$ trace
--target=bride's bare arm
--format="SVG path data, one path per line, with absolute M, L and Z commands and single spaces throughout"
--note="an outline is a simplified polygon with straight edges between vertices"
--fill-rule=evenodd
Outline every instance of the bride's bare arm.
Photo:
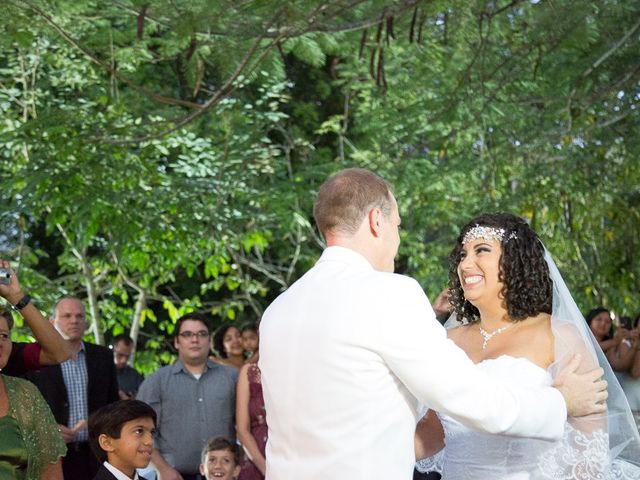
M 567 325 L 561 325 L 555 333 L 561 340 L 556 343 L 556 361 L 560 367 L 564 366 L 570 360 L 573 355 L 578 354 L 581 356 L 581 361 L 577 371 L 579 375 L 593 370 L 599 368 L 595 352 L 585 345 L 580 334 L 573 326 Z M 606 408 L 606 403 L 603 401 L 603 412 L 593 414 L 579 417 L 575 417 L 569 416 L 568 421 L 573 427 L 585 433 L 591 433 L 595 431 L 602 430 L 607 431 Z
M 416 427 L 415 438 L 415 449 L 416 461 L 434 455 L 444 448 L 444 432 L 440 421 L 436 413 L 432 410 L 428 410 L 422 419 L 418 423 Z

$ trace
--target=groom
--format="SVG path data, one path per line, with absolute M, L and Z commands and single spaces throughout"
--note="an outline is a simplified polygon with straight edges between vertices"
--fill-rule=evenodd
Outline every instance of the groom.
M 411 479 L 414 462 L 414 436 L 418 400 L 476 430 L 547 439 L 561 438 L 568 410 L 573 416 L 604 411 L 606 382 L 596 381 L 603 373 L 598 369 L 583 376 L 576 375 L 577 360 L 562 375 L 564 382 L 556 388 L 524 388 L 500 383 L 479 371 L 461 350 L 448 340 L 419 284 L 410 278 L 392 273 L 400 241 L 398 206 L 388 183 L 367 169 L 345 169 L 326 181 L 319 190 L 313 216 L 328 245 L 316 265 L 269 306 L 261 322 L 260 366 L 270 434 L 266 450 L 267 480 L 334 480 Z

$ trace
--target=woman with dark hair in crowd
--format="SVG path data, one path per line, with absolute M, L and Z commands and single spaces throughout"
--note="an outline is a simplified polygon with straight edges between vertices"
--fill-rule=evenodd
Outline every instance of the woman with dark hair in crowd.
M 262 391 L 261 372 L 256 362 L 249 362 L 240 369 L 236 390 L 236 431 L 238 440 L 242 445 L 245 453 L 245 457 L 241 465 L 239 480 L 263 480 L 266 468 L 265 451 L 268 434 L 265 405 Z
M 613 324 L 609 310 L 602 307 L 592 308 L 586 315 L 585 319 L 593 334 L 604 352 L 611 348 L 616 346 L 613 336 Z
M 258 323 L 249 323 L 242 328 L 241 332 L 241 336 L 245 357 L 248 362 L 257 363 L 259 356 L 259 332 Z
M 585 319 L 590 329 L 607 358 L 612 368 L 616 372 L 625 372 L 629 370 L 633 362 L 635 354 L 638 337 L 637 332 L 630 330 L 623 325 L 618 326 L 614 335 L 610 311 L 602 307 L 598 307 L 589 311 L 585 317 Z
M 240 369 L 236 391 L 236 429 L 238 440 L 242 444 L 245 455 L 241 466 L 241 470 L 238 480 L 263 480 L 266 468 L 265 453 L 268 431 L 266 421 L 266 413 L 262 389 L 260 369 L 257 364 L 259 339 L 257 323 L 252 323 L 242 327 L 242 336 L 245 353 L 250 352 L 245 365 Z
M 213 357 L 212 360 L 224 365 L 231 366 L 240 369 L 245 362 L 244 352 L 241 335 L 239 329 L 233 325 L 223 325 L 215 332 L 213 339 L 213 348 L 219 357 Z
M 636 343 L 637 351 L 634 362 L 630 368 L 630 372 L 633 378 L 640 379 L 640 340 Z M 633 328 L 638 334 L 639 339 L 640 337 L 640 314 L 638 314 L 633 321 Z M 638 416 L 640 417 L 640 396 L 639 394 L 638 409 Z M 640 418 L 637 419 L 640 426 Z
M 551 385 L 564 365 L 572 361 L 580 371 L 592 370 L 598 363 L 605 371 L 605 378 L 609 383 L 608 411 L 602 414 L 579 418 L 568 417 L 564 439 L 556 442 L 483 433 L 468 429 L 451 417 L 428 412 L 418 426 L 416 434 L 416 450 L 420 457 L 436 454 L 417 463 L 420 470 L 441 470 L 444 479 L 467 480 L 481 478 L 503 479 L 584 478 L 612 479 L 617 478 L 640 478 L 640 438 L 619 385 L 567 289 L 555 265 L 537 236 L 524 220 L 509 214 L 485 214 L 475 218 L 463 227 L 451 256 L 450 279 L 450 301 L 456 317 L 448 322 L 449 336 L 482 369 L 492 376 L 523 386 Z M 582 356 L 580 364 L 572 357 L 576 352 Z
M 630 357 L 627 369 L 617 374 L 619 380 L 626 396 L 638 427 L 640 430 L 640 314 L 629 324 L 625 324 L 629 327 L 628 333 L 619 345 L 620 355 L 623 359 Z
M 65 453 L 66 449 L 57 424 L 47 404 L 36 387 L 26 380 L 0 374 L 0 479 L 39 480 L 63 480 L 60 459 Z M 11 330 L 14 320 L 9 312 L 0 309 L 0 371 L 6 364 L 11 351 Z

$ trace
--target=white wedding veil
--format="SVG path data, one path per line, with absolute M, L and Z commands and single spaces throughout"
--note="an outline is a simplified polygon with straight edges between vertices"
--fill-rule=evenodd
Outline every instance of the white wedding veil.
M 582 353 L 585 365 L 599 365 L 604 371 L 604 378 L 608 383 L 607 413 L 590 420 L 593 431 L 598 424 L 608 436 L 601 438 L 602 443 L 608 441 L 608 456 L 600 458 L 603 463 L 608 461 L 609 465 L 600 465 L 603 469 L 601 475 L 592 478 L 640 478 L 640 436 L 624 393 L 607 359 L 572 297 L 555 263 L 545 248 L 545 258 L 553 285 L 552 316 L 552 326 L 556 340 L 555 362 L 550 368 L 552 375 L 574 353 Z M 582 440 L 574 438 L 564 439 L 573 444 Z

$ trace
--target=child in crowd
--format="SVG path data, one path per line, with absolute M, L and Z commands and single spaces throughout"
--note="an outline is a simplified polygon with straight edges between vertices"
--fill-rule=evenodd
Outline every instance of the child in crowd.
M 241 331 L 241 338 L 245 356 L 249 362 L 254 363 L 258 361 L 259 337 L 258 323 L 251 323 L 244 326 Z
M 151 460 L 151 456 L 154 446 L 154 439 L 157 417 L 152 407 L 142 401 L 134 400 L 121 400 L 98 409 L 90 417 L 88 423 L 90 445 L 92 450 L 102 464 L 93 480 L 121 480 L 125 479 L 140 480 L 146 480 L 137 474 L 136 469 L 147 467 Z
M 207 480 L 229 480 L 236 479 L 240 472 L 240 459 L 241 453 L 238 445 L 223 437 L 216 437 L 207 441 L 202 451 L 200 469 L 201 474 Z

